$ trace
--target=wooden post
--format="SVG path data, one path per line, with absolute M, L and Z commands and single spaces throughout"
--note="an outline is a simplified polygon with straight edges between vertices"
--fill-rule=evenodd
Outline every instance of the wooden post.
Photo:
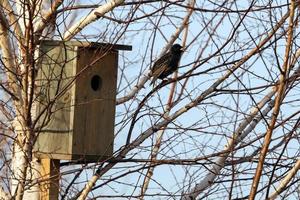
M 41 190 L 41 200 L 58 200 L 59 194 L 59 182 L 60 164 L 60 160 L 43 158 L 42 160 L 41 158 L 41 163 L 42 167 L 41 172 L 42 177 Z

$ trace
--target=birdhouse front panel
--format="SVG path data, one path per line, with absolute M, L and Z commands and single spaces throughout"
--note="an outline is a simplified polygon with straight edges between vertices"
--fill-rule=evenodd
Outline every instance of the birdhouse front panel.
M 114 125 L 115 103 L 116 94 L 117 72 L 117 62 L 118 56 L 117 51 L 112 51 L 106 52 L 101 49 L 93 48 L 78 48 L 78 58 L 77 67 L 78 77 L 76 81 L 75 92 L 76 90 L 75 101 L 76 106 L 75 111 L 76 115 L 74 121 L 74 138 L 73 142 L 74 146 L 73 150 L 73 154 L 80 154 L 83 148 L 85 155 L 97 155 L 97 152 L 103 152 L 103 156 L 107 156 L 112 155 L 113 139 L 113 134 L 106 134 L 114 132 Z

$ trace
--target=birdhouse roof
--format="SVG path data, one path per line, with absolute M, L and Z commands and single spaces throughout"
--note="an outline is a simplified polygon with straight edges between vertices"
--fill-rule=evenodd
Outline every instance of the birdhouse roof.
M 47 46 L 57 46 L 63 44 L 69 46 L 73 46 L 91 48 L 99 48 L 117 50 L 123 50 L 130 51 L 132 50 L 132 46 L 128 45 L 115 44 L 105 43 L 91 42 L 75 40 L 77 41 L 69 41 L 51 40 L 42 40 L 40 44 L 43 44 Z

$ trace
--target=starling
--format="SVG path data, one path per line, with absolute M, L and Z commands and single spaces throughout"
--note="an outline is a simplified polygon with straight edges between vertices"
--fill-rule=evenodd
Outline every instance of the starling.
M 168 52 L 156 61 L 151 69 L 153 78 L 150 84 L 154 84 L 157 79 L 163 79 L 177 70 L 179 63 L 183 50 L 182 46 L 178 44 L 174 44 L 171 48 L 169 52 Z

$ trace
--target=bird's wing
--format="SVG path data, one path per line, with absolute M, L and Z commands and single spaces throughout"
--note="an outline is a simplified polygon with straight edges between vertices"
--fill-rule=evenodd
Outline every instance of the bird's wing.
M 153 71 L 151 72 L 154 72 L 160 68 L 162 67 L 160 66 L 167 65 L 169 61 L 171 56 L 169 52 L 167 53 L 157 60 L 154 64 L 151 70 Z
M 165 71 L 168 66 L 169 60 L 170 62 L 170 57 L 171 57 L 170 53 L 167 53 L 164 55 L 159 59 L 155 62 L 151 70 L 152 72 L 152 76 L 153 78 L 150 84 L 153 84 L 161 74 Z

